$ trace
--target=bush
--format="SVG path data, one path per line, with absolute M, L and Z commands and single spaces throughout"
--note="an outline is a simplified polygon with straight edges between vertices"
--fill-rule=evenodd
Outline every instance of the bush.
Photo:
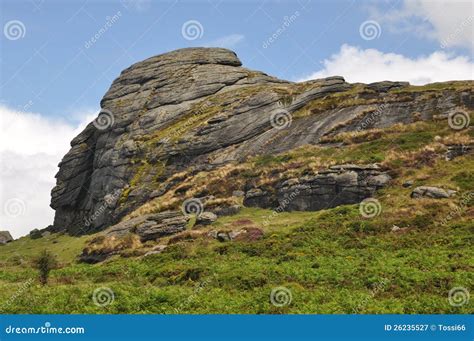
M 42 285 L 46 285 L 48 280 L 49 272 L 53 269 L 57 267 L 57 263 L 56 256 L 47 250 L 43 250 L 40 255 L 33 260 L 33 265 L 39 272 L 39 280 Z

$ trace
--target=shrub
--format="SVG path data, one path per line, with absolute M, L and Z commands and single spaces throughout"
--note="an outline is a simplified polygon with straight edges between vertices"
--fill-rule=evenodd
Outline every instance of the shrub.
M 57 263 L 56 256 L 47 250 L 43 250 L 33 261 L 33 265 L 39 272 L 39 279 L 42 286 L 47 284 L 49 274 L 51 270 L 57 267 Z

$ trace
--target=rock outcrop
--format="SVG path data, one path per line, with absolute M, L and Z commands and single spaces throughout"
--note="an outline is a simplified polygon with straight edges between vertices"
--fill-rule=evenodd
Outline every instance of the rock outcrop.
M 0 245 L 3 245 L 8 243 L 12 241 L 13 241 L 13 239 L 9 231 L 0 231 Z
M 390 176 L 376 165 L 357 165 L 348 164 L 344 165 L 333 166 L 326 170 L 313 175 L 309 175 L 299 178 L 289 179 L 277 184 L 275 192 L 271 188 L 265 189 L 258 188 L 249 190 L 246 194 L 244 201 L 244 205 L 252 207 L 256 207 L 278 209 L 282 211 L 313 211 L 335 207 L 340 205 L 357 203 L 366 198 L 373 196 L 376 191 L 386 185 L 390 181 Z
M 447 146 L 447 149 L 445 159 L 448 161 L 450 161 L 457 157 L 462 156 L 468 154 L 472 154 L 474 149 L 474 146 L 470 145 L 458 144 L 452 144 Z
M 149 240 L 154 240 L 169 235 L 175 234 L 185 230 L 189 217 L 185 216 L 180 211 L 168 211 L 155 214 L 151 214 L 140 216 L 136 218 L 124 221 L 112 226 L 105 231 L 105 235 L 108 236 L 122 237 L 130 233 L 137 234 L 142 242 Z
M 244 68 L 234 52 L 220 48 L 188 48 L 156 56 L 135 64 L 123 71 L 112 84 L 100 103 L 102 110 L 97 119 L 86 127 L 71 143 L 71 149 L 60 162 L 56 185 L 52 191 L 51 207 L 56 210 L 53 231 L 65 230 L 75 235 L 101 230 L 118 223 L 125 216 L 154 198 L 164 197 L 182 181 L 176 174 L 185 171 L 197 173 L 220 167 L 230 162 L 238 162 L 255 155 L 272 155 L 301 146 L 318 144 L 322 137 L 348 131 L 372 128 L 385 128 L 397 123 L 410 123 L 416 120 L 431 120 L 436 114 L 450 112 L 460 105 L 472 105 L 472 101 L 467 101 L 455 89 L 436 92 L 436 96 L 427 96 L 420 92 L 403 92 L 409 84 L 401 82 L 384 82 L 366 85 L 346 83 L 342 77 L 333 77 L 301 83 L 292 83 Z M 270 207 L 297 188 L 301 191 L 300 197 L 289 205 L 289 209 L 318 209 L 330 205 L 355 202 L 371 194 L 388 179 L 376 169 L 331 169 L 327 172 L 283 184 L 278 189 L 276 196 L 247 192 L 246 203 Z M 182 228 L 184 217 L 171 217 L 159 222 L 147 217 L 137 229 L 144 241 Z
M 446 198 L 448 198 L 456 194 L 456 191 L 452 190 L 429 186 L 419 186 L 414 189 L 411 194 L 412 199 L 413 198 L 418 198 L 425 197 L 437 199 Z

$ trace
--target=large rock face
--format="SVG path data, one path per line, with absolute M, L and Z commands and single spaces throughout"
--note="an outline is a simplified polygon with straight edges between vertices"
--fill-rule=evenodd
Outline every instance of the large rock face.
M 362 129 L 387 127 L 396 123 L 410 123 L 416 120 L 430 120 L 434 115 L 447 114 L 461 104 L 461 94 L 454 90 L 441 91 L 435 96 L 429 97 L 414 92 L 409 95 L 396 93 L 392 89 L 402 89 L 409 84 L 398 82 L 384 82 L 367 85 L 346 83 L 342 77 L 334 77 L 302 83 L 292 83 L 241 67 L 241 62 L 232 51 L 216 48 L 190 48 L 175 51 L 150 58 L 129 67 L 115 80 L 101 102 L 102 111 L 97 120 L 87 126 L 71 143 L 71 148 L 60 163 L 56 186 L 52 191 L 51 207 L 56 210 L 54 229 L 78 234 L 102 229 L 118 222 L 123 217 L 149 200 L 166 194 L 172 184 L 170 177 L 180 171 L 192 168 L 196 172 L 215 168 L 232 161 L 241 161 L 250 156 L 283 152 L 306 144 L 317 144 L 325 134 Z M 299 114 L 313 102 L 341 93 L 346 102 L 343 106 L 336 104 L 309 110 L 305 116 Z M 317 178 L 301 185 L 312 187 Z M 354 197 L 366 196 L 351 192 Z M 355 181 L 348 175 L 347 182 Z
M 386 185 L 390 181 L 390 176 L 375 165 L 360 166 L 349 164 L 345 165 L 332 166 L 327 170 L 321 171 L 317 174 L 286 180 L 275 187 L 277 188 L 259 189 L 259 188 L 248 190 L 243 204 L 250 207 L 256 207 L 277 209 L 281 211 L 315 211 L 335 207 L 340 205 L 357 203 L 375 194 L 376 191 Z

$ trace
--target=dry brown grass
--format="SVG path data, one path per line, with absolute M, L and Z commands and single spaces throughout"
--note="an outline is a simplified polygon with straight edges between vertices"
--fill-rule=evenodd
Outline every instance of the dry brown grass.
M 137 249 L 143 247 L 138 236 L 134 234 L 128 234 L 124 237 L 110 236 L 100 235 L 90 240 L 87 246 L 84 250 L 87 253 L 102 253 L 107 254 L 125 250 L 132 250 Z

